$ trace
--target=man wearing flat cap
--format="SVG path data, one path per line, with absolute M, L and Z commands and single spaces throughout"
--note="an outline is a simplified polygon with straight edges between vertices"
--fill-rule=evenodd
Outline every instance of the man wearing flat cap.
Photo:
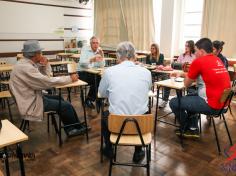
M 36 121 L 42 121 L 44 111 L 57 111 L 59 102 L 58 96 L 51 96 L 42 94 L 42 90 L 62 85 L 65 85 L 74 82 L 78 80 L 78 77 L 75 73 L 69 76 L 57 77 L 50 77 L 51 69 L 47 59 L 41 55 L 43 50 L 40 46 L 38 41 L 34 40 L 30 40 L 25 42 L 22 50 L 24 57 L 23 59 L 19 60 L 12 70 L 10 80 L 10 89 L 13 94 L 15 98 L 21 115 L 25 120 Z M 67 125 L 80 122 L 73 107 L 69 102 L 62 100 L 61 103 L 61 115 L 63 124 Z M 85 132 L 85 127 L 81 125 L 74 126 L 65 128 L 65 131 L 68 136 L 74 136 Z

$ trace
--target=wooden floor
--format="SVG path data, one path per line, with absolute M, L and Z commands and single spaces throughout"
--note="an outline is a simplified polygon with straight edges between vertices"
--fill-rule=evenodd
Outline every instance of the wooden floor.
M 31 157 L 25 158 L 25 163 L 26 175 L 31 176 L 104 176 L 108 175 L 108 171 L 109 163 L 107 159 L 102 163 L 100 163 L 100 154 L 99 150 L 100 142 L 100 115 L 94 110 L 87 110 L 89 122 L 92 129 L 89 133 L 89 143 L 86 142 L 85 136 L 81 136 L 69 139 L 64 138 L 64 144 L 60 149 L 58 146 L 58 141 L 55 133 L 52 127 L 49 135 L 47 132 L 46 118 L 43 122 L 35 122 L 30 124 L 31 131 L 26 133 L 29 135 L 29 141 L 23 143 L 23 152 L 27 154 L 33 154 Z M 155 138 L 153 138 L 151 156 L 151 176 L 207 176 L 236 175 L 236 160 L 226 164 L 226 155 L 218 155 L 213 129 L 213 125 L 209 127 L 205 118 L 202 118 L 203 129 L 200 140 L 192 140 L 188 139 L 184 140 L 185 148 L 181 148 L 178 137 L 174 133 L 174 127 L 159 123 L 157 133 Z M 115 166 L 112 172 L 114 176 L 124 176 L 128 175 L 137 176 L 147 175 L 145 169 L 128 167 Z M 235 115 L 233 118 L 228 112 L 227 117 L 228 124 L 232 135 L 233 143 L 236 143 L 236 107 L 233 103 L 232 110 Z M 219 120 L 216 120 L 220 138 L 220 142 L 222 149 L 227 149 L 229 145 L 228 140 L 224 126 Z M 118 149 L 118 160 L 123 160 L 127 161 L 132 159 L 133 147 L 122 147 Z M 13 156 L 10 160 L 10 166 L 11 174 L 16 176 L 20 175 L 19 170 L 18 161 Z M 73 96 L 73 104 L 81 118 L 82 115 L 81 106 L 77 95 Z M 19 116 L 15 105 L 12 105 L 14 119 L 14 123 L 19 126 Z M 7 110 L 1 109 L 0 115 L 1 119 L 7 118 Z M 166 113 L 170 109 L 167 107 L 157 112 L 160 114 Z M 228 166 L 230 164 L 231 168 L 228 173 L 223 170 L 223 166 Z M 4 173 L 4 164 L 0 161 L 0 170 Z M 173 115 L 167 119 L 173 120 Z M 14 145 L 10 148 L 14 149 Z

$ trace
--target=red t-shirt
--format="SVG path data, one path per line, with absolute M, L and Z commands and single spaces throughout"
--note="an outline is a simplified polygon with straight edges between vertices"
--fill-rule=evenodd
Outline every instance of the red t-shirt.
M 224 103 L 220 103 L 220 99 L 223 92 L 225 88 L 230 88 L 230 78 L 228 72 L 222 62 L 219 58 L 213 55 L 208 55 L 196 59 L 193 61 L 189 69 L 188 76 L 189 78 L 194 80 L 200 75 L 201 75 L 206 87 L 206 91 L 207 101 L 209 106 L 214 109 L 221 109 Z

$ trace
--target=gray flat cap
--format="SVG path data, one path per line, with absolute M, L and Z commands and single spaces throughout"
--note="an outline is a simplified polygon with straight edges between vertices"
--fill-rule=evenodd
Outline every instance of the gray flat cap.
M 29 40 L 25 42 L 23 46 L 22 52 L 33 52 L 42 51 L 43 49 L 42 47 L 41 49 L 39 42 L 36 40 Z

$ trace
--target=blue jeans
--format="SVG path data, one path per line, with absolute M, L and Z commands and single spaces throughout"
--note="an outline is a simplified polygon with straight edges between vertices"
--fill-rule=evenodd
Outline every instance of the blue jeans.
M 61 119 L 64 125 L 69 125 L 74 123 L 78 123 L 80 122 L 78 118 L 77 114 L 72 105 L 68 101 L 64 101 L 64 99 L 61 99 Z M 43 97 L 44 111 L 54 111 L 58 112 L 59 104 L 59 96 L 48 95 L 44 95 Z M 66 132 L 72 128 L 80 128 L 79 124 L 78 126 L 64 128 Z
M 195 114 L 201 113 L 199 114 L 211 115 L 219 113 L 220 110 L 212 109 L 207 103 L 204 99 L 197 95 L 196 96 L 192 95 L 186 95 L 188 96 L 181 97 L 180 102 L 181 106 L 179 108 L 179 102 L 178 98 L 175 98 L 171 99 L 169 105 L 176 117 L 180 124 L 181 128 L 183 128 L 187 129 L 192 127 L 193 128 L 198 128 L 198 122 L 197 115 Z M 179 117 L 179 113 L 181 110 L 181 117 Z

